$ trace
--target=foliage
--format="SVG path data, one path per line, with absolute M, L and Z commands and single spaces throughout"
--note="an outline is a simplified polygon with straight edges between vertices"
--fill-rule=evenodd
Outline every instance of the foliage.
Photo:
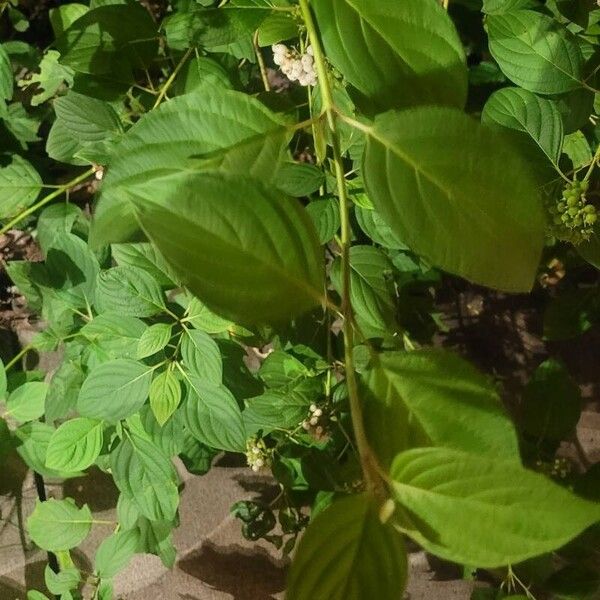
M 92 1 L 53 8 L 48 16 L 54 36 L 44 52 L 24 41 L 17 3 L 0 3 L 10 36 L 0 46 L 0 217 L 3 234 L 16 226 L 32 231 L 44 257 L 41 262 L 11 261 L 7 273 L 47 328 L 2 370 L 0 391 L 5 402 L 0 431 L 1 453 L 15 450 L 28 467 L 46 477 L 77 478 L 93 467 L 111 475 L 119 491 L 117 522 L 95 522 L 90 509 L 69 499 L 40 501 L 26 523 L 32 542 L 60 557 L 60 573 L 46 569 L 47 592 L 63 598 L 112 599 L 112 580 L 137 552 L 156 554 L 170 567 L 176 559 L 171 532 L 178 522 L 179 478 L 174 459 L 198 476 L 206 473 L 220 451 L 244 454 L 252 471 L 271 471 L 281 492 L 272 504 L 243 500 L 232 507 L 248 540 L 264 538 L 288 554 L 297 546 L 286 596 L 292 600 L 402 598 L 407 576 L 406 536 L 431 553 L 471 569 L 489 569 L 505 583 L 495 594 L 530 591 L 521 574 L 532 559 L 557 551 L 561 561 L 542 578 L 557 597 L 583 598 L 569 579 L 596 594 L 600 582 L 589 578 L 590 553 L 578 564 L 574 548 L 597 541 L 600 512 L 597 469 L 570 475 L 555 461 L 558 444 L 571 435 L 581 413 L 581 397 L 565 366 L 553 360 L 543 363 L 528 384 L 516 422 L 504 409 L 497 385 L 456 354 L 429 347 L 439 322 L 430 294 L 448 274 L 503 292 L 527 293 L 548 275 L 540 265 L 549 248 L 600 268 L 596 199 L 600 193 L 597 82 L 600 11 L 593 3 L 523 0 L 448 1 L 426 0 L 173 0 L 151 14 L 143 1 Z M 571 285 L 549 300 L 544 331 L 549 340 L 575 337 L 600 320 L 598 290 Z M 65 359 L 52 377 L 14 371 L 24 353 L 60 349 Z M 91 574 L 79 573 L 70 556 L 95 524 L 106 529 Z M 248 366 L 250 348 L 266 349 L 259 366 Z

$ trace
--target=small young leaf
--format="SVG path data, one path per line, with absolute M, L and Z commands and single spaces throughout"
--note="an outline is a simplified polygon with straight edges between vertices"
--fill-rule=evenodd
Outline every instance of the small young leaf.
M 181 398 L 181 384 L 175 375 L 170 369 L 157 375 L 153 380 L 149 391 L 150 405 L 153 413 L 158 423 L 162 426 L 168 421 L 179 405 Z
M 137 357 L 138 359 L 142 359 L 151 356 L 164 349 L 170 341 L 172 333 L 172 325 L 165 323 L 157 323 L 147 328 L 139 339 Z
M 80 544 L 87 536 L 91 528 L 92 520 L 92 513 L 86 504 L 81 509 L 77 507 L 72 499 L 59 500 L 50 499 L 43 502 L 37 502 L 34 510 L 27 521 L 27 529 L 34 543 L 44 550 L 51 551 L 57 551 L 68 550 Z
M 85 418 L 76 418 L 62 424 L 54 433 L 49 443 L 46 455 L 46 464 L 49 468 L 64 471 L 81 471 L 92 465 L 100 453 L 103 442 L 103 422 Z
M 46 586 L 51 593 L 57 595 L 65 593 L 78 587 L 81 578 L 79 570 L 75 567 L 63 568 L 57 574 L 47 565 L 44 572 L 44 577 Z
M 139 538 L 140 534 L 135 528 L 127 531 L 120 531 L 115 533 L 103 540 L 96 552 L 94 564 L 97 576 L 102 579 L 110 579 L 115 576 L 118 572 L 125 568 L 131 559 L 137 551 L 140 542 Z
M 517 563 L 560 547 L 600 519 L 600 505 L 581 499 L 539 474 L 527 470 L 513 460 L 507 461 L 441 448 L 411 449 L 398 455 L 394 462 L 391 472 L 395 497 L 402 509 L 402 514 L 398 518 L 399 527 L 428 551 L 444 559 L 459 563 L 491 568 Z
M 80 414 L 91 419 L 105 420 L 111 423 L 115 423 L 135 413 L 141 408 L 148 397 L 152 376 L 152 369 L 138 362 L 126 359 L 117 359 L 100 365 L 93 369 L 83 384 L 78 398 L 77 407 Z
M 301 539 L 289 576 L 286 598 L 290 600 L 313 600 L 320 598 L 331 600 L 363 600 L 368 597 L 383 599 L 402 598 L 406 584 L 407 572 L 407 556 L 401 535 L 380 521 L 374 500 L 366 493 L 340 499 L 317 515 Z

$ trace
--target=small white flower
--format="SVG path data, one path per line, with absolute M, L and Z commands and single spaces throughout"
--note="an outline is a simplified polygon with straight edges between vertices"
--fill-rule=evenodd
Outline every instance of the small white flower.
M 315 417 L 320 417 L 324 414 L 323 413 L 322 409 L 317 409 L 313 411 L 314 418 Z
M 313 403 L 313 404 L 310 405 L 309 409 L 311 413 L 314 413 L 317 409 L 317 405 Z

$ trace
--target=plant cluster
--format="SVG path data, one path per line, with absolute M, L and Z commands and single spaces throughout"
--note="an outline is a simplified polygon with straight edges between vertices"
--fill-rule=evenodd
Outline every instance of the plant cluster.
M 93 467 L 111 475 L 119 492 L 116 522 L 97 522 L 89 509 L 68 498 L 41 500 L 26 521 L 30 540 L 57 560 L 45 570 L 47 591 L 30 590 L 29 598 L 112 600 L 114 577 L 136 553 L 155 553 L 169 567 L 177 559 L 171 532 L 178 524 L 180 479 L 173 460 L 200 477 L 223 450 L 245 457 L 249 471 L 272 473 L 279 492 L 273 501 L 240 501 L 232 508 L 248 540 L 265 538 L 288 554 L 295 549 L 287 590 L 289 600 L 402 598 L 408 571 L 405 538 L 470 573 L 485 571 L 498 585 L 473 597 L 502 598 L 541 586 L 563 599 L 597 593 L 598 465 L 573 465 L 556 453 L 579 421 L 583 401 L 565 366 L 551 358 L 538 367 L 524 391 L 518 415 L 509 415 L 502 404 L 500 386 L 453 352 L 432 348 L 432 336 L 442 327 L 434 291 L 452 276 L 505 293 L 547 292 L 546 337 L 555 340 L 578 336 L 600 320 L 598 286 L 582 288 L 570 271 L 600 266 L 595 203 L 600 185 L 597 89 L 600 11 L 592 1 L 547 0 L 169 0 L 152 9 L 135 0 L 97 0 L 59 5 L 47 13 L 53 36 L 36 45 L 28 35 L 26 9 L 14 0 L 0 3 L 2 42 L 0 46 L 0 233 L 23 227 L 32 233 L 44 260 L 9 262 L 6 272 L 46 328 L 0 371 L 0 396 L 5 399 L 0 428 L 0 458 L 13 451 L 43 478 L 79 478 Z M 17 370 L 20 358 L 32 351 L 61 351 L 64 360 L 51 378 L 36 370 Z M 95 526 L 107 531 L 90 572 L 78 569 L 73 552 Z M 260 366 L 248 367 L 251 348 L 260 356 Z

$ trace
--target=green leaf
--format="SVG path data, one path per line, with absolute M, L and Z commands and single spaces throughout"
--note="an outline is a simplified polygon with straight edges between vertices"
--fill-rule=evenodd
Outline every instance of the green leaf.
M 575 170 L 580 169 L 588 165 L 592 162 L 593 156 L 589 143 L 582 131 L 576 131 L 565 136 L 564 140 L 563 151 L 571 161 Z
M 310 203 L 305 207 L 314 224 L 321 244 L 325 244 L 331 241 L 337 233 L 340 227 L 339 205 L 334 199 L 327 199 L 323 200 L 317 200 Z
M 75 567 L 62 568 L 57 574 L 52 570 L 48 564 L 44 571 L 44 577 L 46 586 L 51 593 L 56 595 L 65 593 L 78 587 L 81 577 L 78 569 Z
M 91 528 L 92 520 L 92 513 L 86 504 L 81 509 L 77 507 L 72 499 L 59 500 L 50 499 L 43 502 L 37 501 L 34 511 L 27 520 L 27 529 L 34 543 L 41 548 L 48 551 L 57 551 L 68 550 L 77 546 L 86 538 Z
M 404 0 L 400 3 L 395 0 L 318 0 L 313 3 L 326 54 L 333 64 L 358 91 L 358 103 L 366 114 L 376 114 L 390 109 L 425 104 L 439 104 L 462 108 L 465 104 L 467 89 L 467 68 L 462 44 L 450 18 L 436 0 Z
M 280 350 L 275 350 L 268 355 L 261 365 L 258 374 L 268 388 L 273 388 L 294 387 L 297 383 L 309 375 L 309 371 L 305 365 L 298 359 L 284 351 Z
M 19 87 L 23 87 L 28 88 L 32 85 L 37 84 L 37 93 L 32 96 L 31 101 L 31 106 L 38 106 L 54 96 L 60 89 L 64 85 L 71 86 L 73 83 L 73 70 L 59 63 L 60 54 L 54 50 L 48 50 L 42 59 L 39 65 L 40 72 L 32 74 L 30 78 L 26 80 L 22 80 L 18 82 Z
M 118 266 L 128 266 L 142 269 L 147 272 L 162 286 L 175 287 L 176 277 L 164 259 L 152 244 L 148 243 L 122 243 L 111 245 L 112 255 Z
M 166 20 L 164 28 L 167 36 L 167 43 L 172 49 L 183 50 L 190 46 L 201 46 L 209 48 L 231 44 L 256 31 L 269 12 L 262 7 L 249 7 L 237 8 L 231 3 L 221 8 L 204 8 L 196 5 L 186 11 L 180 11 Z
M 13 154 L 6 163 L 0 156 L 0 219 L 6 219 L 12 217 L 31 205 L 36 199 L 42 187 L 42 179 L 31 164 L 17 154 Z
M 124 266 L 119 266 L 101 272 L 98 277 L 95 305 L 100 313 L 116 313 L 122 316 L 149 317 L 162 312 L 165 307 L 163 295 L 160 286 L 150 274 L 136 267 Z
M 496 124 L 506 128 L 524 133 L 531 138 L 557 168 L 558 163 L 562 149 L 563 137 L 563 126 L 560 112 L 556 104 L 552 101 L 538 96 L 526 90 L 517 88 L 504 88 L 495 92 L 486 103 L 482 115 L 482 122 L 490 124 Z
M 178 83 L 181 83 L 183 93 L 189 93 L 201 86 L 210 86 L 212 90 L 216 87 L 228 89 L 232 89 L 233 87 L 226 70 L 216 61 L 208 57 L 198 56 L 189 61 L 182 70 Z
M 80 414 L 91 419 L 105 420 L 113 424 L 135 413 L 141 408 L 148 397 L 152 374 L 152 369 L 138 362 L 126 359 L 117 359 L 100 365 L 93 369 L 83 384 L 78 399 L 77 407 Z
M 367 337 L 385 337 L 389 334 L 393 334 L 397 326 L 395 322 L 395 302 L 392 294 L 393 286 L 391 279 L 393 267 L 388 257 L 380 250 L 371 246 L 353 246 L 350 250 L 351 282 L 351 301 L 360 325 Z M 336 290 L 341 294 L 342 289 L 341 260 L 336 258 L 331 271 L 331 280 Z
M 398 526 L 428 551 L 449 561 L 489 568 L 516 563 L 561 547 L 600 518 L 600 506 L 579 498 L 541 475 L 527 470 L 514 461 L 508 461 L 439 448 L 411 449 L 395 458 L 391 473 L 395 498 L 402 508 Z
M 124 241 L 137 229 L 131 205 L 124 200 L 139 194 L 139 188 L 145 188 L 149 180 L 186 170 L 189 156 L 206 156 L 284 127 L 283 121 L 257 100 L 245 94 L 212 86 L 209 95 L 200 88 L 195 92 L 175 98 L 143 116 L 124 136 L 111 159 L 103 184 L 101 197 L 95 215 L 92 230 L 92 241 L 99 246 L 112 242 Z
M 84 165 L 89 163 L 81 159 L 75 158 L 75 154 L 83 147 L 82 143 L 71 136 L 63 122 L 60 120 L 55 120 L 49 132 L 46 142 L 46 151 L 49 157 L 56 161 L 74 165 Z
M 109 103 L 71 91 L 66 95 L 54 100 L 54 108 L 58 119 L 62 121 L 63 125 L 69 134 L 81 142 L 98 142 L 122 131 L 122 127 L 117 113 Z
M 210 382 L 192 375 L 187 378 L 187 396 L 185 402 L 185 423 L 191 434 L 202 443 L 214 448 L 236 452 L 244 452 L 246 447 L 246 434 L 240 409 L 235 399 L 229 390 L 223 385 Z
M 192 374 L 197 376 L 202 379 L 218 384 L 222 382 L 223 374 L 223 368 L 221 355 L 218 347 L 214 340 L 207 334 L 203 331 L 186 329 L 183 334 L 181 342 L 181 354 L 183 366 L 189 370 Z
M 163 426 L 173 414 L 179 405 L 181 398 L 181 386 L 179 381 L 175 375 L 170 369 L 157 375 L 153 380 L 149 391 L 150 405 L 153 413 L 159 425 Z
M 545 94 L 560 94 L 581 87 L 583 56 L 575 36 L 567 29 L 550 17 L 539 12 L 528 10 L 514 10 L 504 14 L 490 15 L 486 20 L 490 51 L 507 77 L 519 86 L 536 93 Z
M 406 250 L 407 246 L 402 242 L 378 212 L 372 209 L 355 206 L 355 215 L 358 223 L 363 232 L 368 236 L 376 243 L 387 249 Z
M 175 516 L 179 500 L 176 474 L 168 456 L 149 440 L 145 432 L 141 436 L 136 428 L 136 431 L 130 431 L 127 436 L 111 454 L 111 468 L 115 482 L 121 493 L 134 502 L 142 514 L 150 520 L 171 521 Z
M 263 21 L 258 28 L 258 43 L 260 47 L 269 46 L 298 36 L 298 27 L 291 12 L 273 12 Z
M 287 600 L 309 600 L 319 598 L 331 600 L 363 600 L 369 597 L 382 599 L 402 598 L 407 578 L 407 559 L 402 537 L 389 526 L 381 524 L 374 501 L 367 493 L 340 499 L 316 516 L 302 537 L 294 559 L 289 577 L 286 596 Z
M 560 441 L 570 435 L 574 430 L 581 416 L 582 404 L 581 392 L 578 385 L 572 380 L 567 369 L 562 363 L 552 359 L 544 362 L 537 368 L 524 391 L 522 401 L 522 426 L 527 434 L 540 438 Z
M 21 385 L 11 393 L 6 404 L 7 406 L 7 413 L 16 420 L 22 422 L 32 421 L 37 419 L 44 414 L 45 401 L 48 390 L 48 384 L 43 382 L 29 382 Z
M 137 357 L 138 359 L 142 359 L 151 356 L 164 349 L 170 341 L 172 333 L 172 325 L 167 323 L 157 323 L 147 328 L 139 339 Z
M 107 77 L 107 79 L 128 82 L 132 80 L 132 69 L 147 67 L 156 55 L 158 47 L 157 27 L 149 13 L 142 5 L 132 3 L 121 5 L 106 5 L 88 11 L 73 22 L 61 36 L 57 38 L 55 45 L 61 56 L 61 62 L 78 72 Z
M 75 21 L 86 13 L 89 9 L 89 7 L 78 3 L 73 3 L 53 8 L 49 10 L 49 18 L 55 37 L 61 36 Z
M 192 297 L 187 306 L 186 311 L 186 319 L 193 327 L 210 334 L 216 334 L 225 332 L 234 326 L 233 322 L 223 318 L 213 313 L 209 308 L 196 298 Z
M 527 165 L 500 133 L 485 128 L 461 112 L 445 108 L 425 107 L 399 113 L 391 112 L 378 117 L 372 127 L 367 128 L 367 143 L 363 163 L 363 171 L 366 188 L 376 208 L 398 236 L 413 250 L 433 264 L 476 283 L 512 292 L 529 291 L 534 281 L 544 240 L 545 219 L 536 183 Z M 458 154 L 452 153 L 451 148 L 461 149 Z
M 9 100 L 12 98 L 14 89 L 13 73 L 10 58 L 3 44 L 0 44 L 0 102 L 4 100 Z
M 56 240 L 66 233 L 70 233 L 75 223 L 82 216 L 82 212 L 77 205 L 62 203 L 49 206 L 42 211 L 38 218 L 37 225 L 37 239 L 44 253 L 47 254 L 51 247 L 56 245 Z
M 17 448 L 18 453 L 29 468 L 45 477 L 54 478 L 69 478 L 78 476 L 82 476 L 82 473 L 60 472 L 50 469 L 45 466 L 46 460 L 46 451 L 50 440 L 55 430 L 54 428 L 45 423 L 34 421 L 21 426 L 13 434 L 20 443 Z
M 170 178 L 164 196 L 151 198 L 136 203 L 136 212 L 145 232 L 181 277 L 186 286 L 212 310 L 237 322 L 246 323 L 287 320 L 320 303 L 322 296 L 323 259 L 314 227 L 298 202 L 281 196 L 256 180 L 237 175 L 205 173 L 186 177 Z
M 296 197 L 302 197 L 307 196 L 319 190 L 326 180 L 323 171 L 316 166 L 308 163 L 292 162 L 284 162 L 278 170 L 276 177 L 276 184 L 278 188 L 286 194 Z
M 49 443 L 46 455 L 46 465 L 52 469 L 66 471 L 79 471 L 84 470 L 94 463 L 100 453 L 103 443 L 103 422 L 85 418 L 76 418 L 63 423 L 54 433 Z
M 365 424 L 371 443 L 385 465 L 389 465 L 394 456 L 410 444 L 442 446 L 486 456 L 519 461 L 519 448 L 515 429 L 504 409 L 494 386 L 468 363 L 453 353 L 436 350 L 420 350 L 412 352 L 386 352 L 373 359 L 374 365 L 362 376 L 369 393 L 366 398 Z
M 81 334 L 110 358 L 136 358 L 140 339 L 147 327 L 144 322 L 137 318 L 109 313 L 98 315 L 80 329 Z
M 313 400 L 310 395 L 295 390 L 285 391 L 270 390 L 263 395 L 246 400 L 246 407 L 242 414 L 247 435 L 251 436 L 262 430 L 264 436 L 276 429 L 285 429 L 296 428 L 308 415 L 310 406 Z
M 96 575 L 102 579 L 110 579 L 127 566 L 129 562 L 136 552 L 140 541 L 138 530 L 133 529 L 128 531 L 121 531 L 114 533 L 102 541 L 96 552 L 94 562 Z

